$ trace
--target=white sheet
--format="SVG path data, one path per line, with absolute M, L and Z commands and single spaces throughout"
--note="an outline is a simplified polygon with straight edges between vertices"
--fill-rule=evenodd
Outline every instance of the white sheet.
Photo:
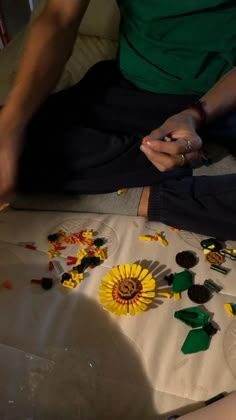
M 236 320 L 228 317 L 222 305 L 226 302 L 236 302 L 235 272 L 236 262 L 227 260 L 225 265 L 232 270 L 227 276 L 212 271 L 204 260 L 199 241 L 201 237 L 184 232 L 171 232 L 168 227 L 157 223 L 148 223 L 142 218 L 88 214 L 37 212 L 25 212 L 8 210 L 0 213 L 0 252 L 1 280 L 12 281 L 13 290 L 0 290 L 0 316 L 1 360 L 7 360 L 0 367 L 5 379 L 1 384 L 3 391 L 0 397 L 0 406 L 4 408 L 1 418 L 8 420 L 12 418 L 7 410 L 22 410 L 22 418 L 44 419 L 88 419 L 113 418 L 145 419 L 164 418 L 165 413 L 178 410 L 182 406 L 188 407 L 192 403 L 199 403 L 221 392 L 235 390 L 236 364 Z M 194 305 L 183 292 L 181 302 L 158 297 L 148 311 L 134 317 L 118 318 L 104 311 L 98 302 L 97 291 L 101 279 L 111 266 L 121 263 L 139 261 L 145 266 L 152 269 L 161 288 L 164 284 L 162 280 L 165 273 L 183 271 L 175 262 L 176 253 L 182 250 L 193 250 L 199 256 L 199 264 L 191 270 L 196 273 L 195 282 L 202 283 L 207 277 L 223 286 L 223 291 L 205 305 L 206 310 L 213 314 L 213 320 L 221 329 L 212 339 L 209 350 L 191 355 L 184 356 L 180 350 L 190 328 L 174 318 L 174 311 Z M 61 286 L 58 276 L 54 274 L 56 284 L 51 291 L 43 291 L 40 286 L 30 284 L 31 278 L 40 278 L 47 274 L 47 235 L 59 227 L 69 230 L 93 229 L 108 240 L 108 258 L 102 266 L 90 271 L 89 275 L 75 290 L 66 290 Z M 153 234 L 155 230 L 164 231 L 169 244 L 165 249 L 160 243 L 139 241 L 138 235 Z M 36 241 L 37 251 L 28 250 L 15 244 L 24 241 Z M 59 258 L 66 269 L 65 256 L 76 251 L 70 246 Z M 9 406 L 11 398 L 15 402 Z M 228 246 L 236 246 L 231 242 Z

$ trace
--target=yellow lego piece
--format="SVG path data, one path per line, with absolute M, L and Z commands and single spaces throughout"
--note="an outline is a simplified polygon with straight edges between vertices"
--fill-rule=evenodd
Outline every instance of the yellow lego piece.
M 163 237 L 160 235 L 158 235 L 158 241 L 163 245 L 161 246 L 166 247 L 168 245 L 168 241 Z
M 78 284 L 74 281 L 72 280 L 66 280 L 62 283 L 63 287 L 69 288 L 71 289 L 76 287 L 77 285 Z
M 77 283 L 81 283 L 80 282 L 83 278 L 84 277 L 83 273 L 79 273 L 75 270 L 70 270 L 69 273 L 71 276 L 73 281 L 76 281 Z
M 93 232 L 91 231 L 83 231 L 82 236 L 84 238 L 91 238 L 93 236 Z
M 181 299 L 181 293 L 173 293 L 174 300 L 177 301 Z
M 159 291 L 158 289 L 157 293 L 160 297 L 161 296 L 165 297 L 169 299 L 173 296 L 172 293 L 165 291 Z
M 84 257 L 86 257 L 88 254 L 86 250 L 84 249 L 79 249 L 78 254 L 77 252 L 77 257 L 81 259 Z
M 230 249 L 226 248 L 222 250 L 224 251 L 231 255 L 235 255 L 236 253 L 236 249 Z
M 167 240 L 160 234 L 157 232 L 155 232 L 155 234 L 152 240 L 157 241 L 159 241 L 162 245 L 162 246 L 166 247 L 168 244 Z
M 86 250 L 84 249 L 79 249 L 78 253 L 77 254 L 77 258 L 76 265 L 80 265 L 81 264 L 81 260 L 85 257 L 87 257 L 88 254 Z
M 102 260 L 104 261 L 105 260 L 107 256 L 106 253 L 107 249 L 95 249 L 95 251 L 94 255 L 98 257 Z
M 49 258 L 53 258 L 58 256 L 61 255 L 59 251 L 53 250 L 48 250 L 47 253 Z
M 206 255 L 210 253 L 211 251 L 207 249 L 204 249 L 203 251 L 204 255 Z
M 234 317 L 235 315 L 232 308 L 231 304 L 227 303 L 223 305 L 225 306 L 224 307 L 226 311 L 228 316 L 230 317 Z
M 139 240 L 147 241 L 151 241 L 153 238 L 150 236 L 139 236 Z

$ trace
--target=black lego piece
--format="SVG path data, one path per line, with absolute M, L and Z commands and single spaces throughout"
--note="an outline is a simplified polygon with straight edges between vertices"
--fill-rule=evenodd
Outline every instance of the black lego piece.
M 211 292 L 206 286 L 196 284 L 198 285 L 192 285 L 188 290 L 188 297 L 194 302 L 198 304 L 202 304 L 208 302 L 211 298 L 212 297 Z

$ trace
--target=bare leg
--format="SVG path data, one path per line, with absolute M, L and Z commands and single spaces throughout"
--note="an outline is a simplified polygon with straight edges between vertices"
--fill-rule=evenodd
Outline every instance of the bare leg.
M 150 191 L 150 187 L 144 187 L 139 204 L 138 211 L 138 216 L 146 217 L 148 213 L 148 204 Z
M 220 400 L 213 404 L 179 418 L 179 420 L 216 420 L 235 420 L 236 410 L 236 391 L 225 398 Z

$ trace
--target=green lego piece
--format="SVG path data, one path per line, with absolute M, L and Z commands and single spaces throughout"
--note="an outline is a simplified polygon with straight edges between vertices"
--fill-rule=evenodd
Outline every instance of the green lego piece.
M 186 270 L 183 271 L 178 273 L 175 273 L 174 275 L 174 279 L 172 285 L 172 292 L 175 293 L 180 293 L 186 290 L 191 286 L 193 285 L 193 275 L 190 271 Z
M 231 305 L 232 310 L 235 315 L 236 313 L 236 304 L 232 304 L 231 302 L 230 306 Z
M 190 331 L 187 336 L 181 349 L 181 351 L 185 354 L 189 354 L 196 353 L 198 352 L 207 350 L 209 347 L 210 342 L 211 338 L 204 329 L 200 328 L 199 329 L 195 329 Z
M 214 270 L 221 273 L 225 275 L 228 274 L 229 270 L 229 269 L 223 267 L 215 264 L 211 264 L 210 267 L 210 269 Z
M 209 319 L 209 315 L 205 313 L 197 306 L 196 307 L 192 307 L 181 310 L 175 312 L 174 316 L 181 321 L 193 328 L 196 328 L 201 327 L 207 324 Z
M 210 289 L 211 290 L 217 293 L 219 293 L 220 292 L 222 288 L 214 283 L 210 280 L 205 280 L 204 283 L 204 285 Z
M 202 248 L 207 249 L 211 251 L 215 251 L 217 252 L 221 250 L 222 248 L 222 247 L 221 243 L 214 238 L 211 238 L 203 240 L 200 243 L 202 247 Z

